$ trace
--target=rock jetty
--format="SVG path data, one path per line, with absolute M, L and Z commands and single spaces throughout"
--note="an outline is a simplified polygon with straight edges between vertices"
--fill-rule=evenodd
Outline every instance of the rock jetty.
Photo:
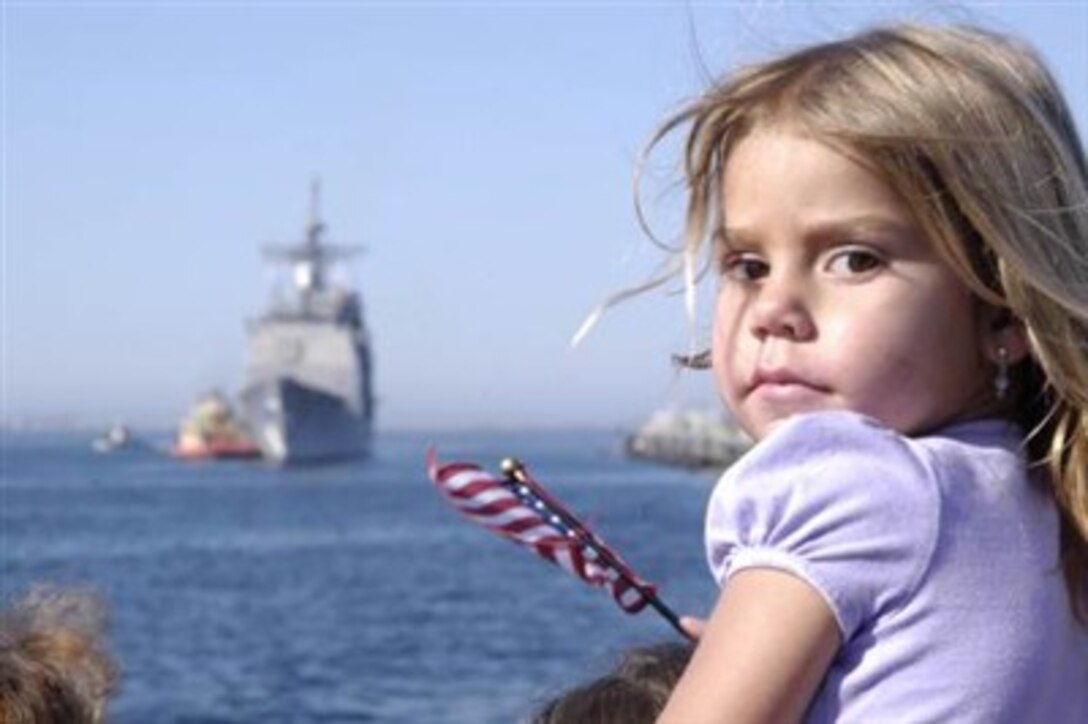
M 752 441 L 734 422 L 715 412 L 688 409 L 684 410 L 663 410 L 656 412 L 636 431 L 627 437 L 625 443 L 626 452 L 633 457 L 646 459 L 664 464 L 695 468 L 725 468 L 733 462 L 751 446 Z

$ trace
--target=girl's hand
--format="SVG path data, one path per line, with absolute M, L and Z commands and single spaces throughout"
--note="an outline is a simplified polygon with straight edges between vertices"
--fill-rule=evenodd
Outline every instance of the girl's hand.
M 681 628 L 696 642 L 700 640 L 705 629 L 706 623 L 705 619 L 701 619 L 693 616 L 682 616 L 680 619 Z

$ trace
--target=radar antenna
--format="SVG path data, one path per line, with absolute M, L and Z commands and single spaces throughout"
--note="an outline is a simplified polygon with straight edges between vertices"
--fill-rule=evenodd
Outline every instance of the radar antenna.
M 321 182 L 316 176 L 310 183 L 310 209 L 304 239 L 296 243 L 268 245 L 263 247 L 263 256 L 275 263 L 291 268 L 295 291 L 305 311 L 313 310 L 315 299 L 326 293 L 330 269 L 334 263 L 354 257 L 362 251 L 362 247 L 355 245 L 337 245 L 326 243 L 324 238 L 327 227 L 321 218 L 320 209 Z

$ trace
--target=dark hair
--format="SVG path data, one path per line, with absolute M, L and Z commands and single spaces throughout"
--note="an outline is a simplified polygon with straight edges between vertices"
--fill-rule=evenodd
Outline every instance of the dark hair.
M 563 693 L 549 702 L 530 720 L 532 724 L 652 724 L 661 712 L 690 659 L 693 649 L 691 644 L 670 642 L 636 648 L 626 651 L 613 671 L 595 680 Z
M 0 724 L 95 724 L 103 720 L 105 702 L 116 686 L 116 667 L 100 642 L 104 626 L 104 610 L 98 599 L 88 593 L 38 587 L 0 614 Z

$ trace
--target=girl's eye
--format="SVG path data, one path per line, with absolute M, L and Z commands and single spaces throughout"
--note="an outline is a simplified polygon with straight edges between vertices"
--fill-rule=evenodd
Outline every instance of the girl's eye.
M 832 256 L 827 265 L 827 271 L 837 275 L 854 276 L 863 275 L 883 266 L 884 262 L 881 258 L 872 252 L 864 249 L 848 249 L 836 253 Z
M 765 277 L 769 270 L 768 264 L 757 257 L 741 254 L 729 255 L 722 259 L 721 267 L 722 275 L 727 279 L 741 282 L 752 281 Z

